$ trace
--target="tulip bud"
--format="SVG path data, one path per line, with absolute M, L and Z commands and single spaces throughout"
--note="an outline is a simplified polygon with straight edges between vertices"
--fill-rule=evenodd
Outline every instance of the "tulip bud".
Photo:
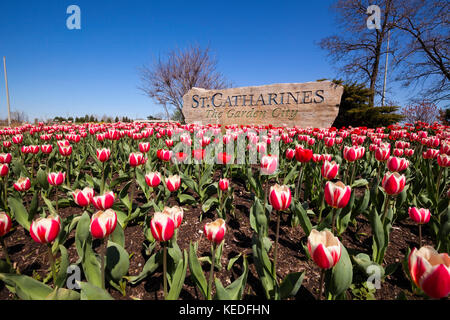
M 157 151 L 157 155 L 158 159 L 159 159 L 166 162 L 170 161 L 170 160 L 172 157 L 172 151 L 164 149 L 160 149 Z
M 60 216 L 49 216 L 46 218 L 39 218 L 36 220 L 32 221 L 30 228 L 30 234 L 34 241 L 38 243 L 50 243 L 54 241 L 58 235 L 60 231 L 61 225 Z
M 428 209 L 423 208 L 409 207 L 408 212 L 411 219 L 415 222 L 419 224 L 425 224 L 429 222 L 430 218 L 430 210 Z
M 322 269 L 329 269 L 333 267 L 337 264 L 340 259 L 341 255 L 341 245 L 339 239 L 333 235 L 330 231 L 324 230 L 320 232 L 315 229 L 312 229 L 308 239 L 307 245 L 309 253 L 314 262 Z
M 424 246 L 419 249 L 413 248 L 408 258 L 408 265 L 411 278 L 417 286 L 423 290 L 426 294 L 432 298 L 437 299 L 443 298 L 448 296 L 450 292 L 450 256 L 446 253 L 439 254 L 432 246 Z
M 151 172 L 145 175 L 145 180 L 148 186 L 154 188 L 156 187 L 160 184 L 161 180 L 161 176 L 159 172 Z
M 387 194 L 391 195 L 395 195 L 398 194 L 403 191 L 404 187 L 405 187 L 406 179 L 404 175 L 400 175 L 399 173 L 395 172 L 394 173 L 390 172 L 386 172 L 386 173 L 383 178 L 382 182 L 382 186 Z
M 10 217 L 4 212 L 0 212 L 0 237 L 2 237 L 7 234 L 10 230 L 12 225 L 12 221 Z
M 175 228 L 175 223 L 171 215 L 167 212 L 155 212 L 153 217 L 150 223 L 151 232 L 156 241 L 168 241 L 173 237 Z
M 217 245 L 221 243 L 223 240 L 225 235 L 226 229 L 226 225 L 224 220 L 220 218 L 218 220 L 217 218 L 214 222 L 206 223 L 204 226 L 204 232 L 208 240 L 212 241 L 213 242 Z
M 335 183 L 328 181 L 325 186 L 325 200 L 327 204 L 334 208 L 344 208 L 348 204 L 351 194 L 351 186 L 346 186 L 340 181 Z
M 48 174 L 48 181 L 50 185 L 56 186 L 60 185 L 64 182 L 66 174 L 61 172 L 52 172 Z
M 329 180 L 335 179 L 338 173 L 339 168 L 339 164 L 338 164 L 334 161 L 330 162 L 326 160 L 325 160 L 322 165 L 321 172 L 323 178 Z
M 225 191 L 227 191 L 229 187 L 229 180 L 227 178 L 224 178 L 220 179 L 218 184 L 220 189 L 220 190 Z
M 356 147 L 351 147 L 345 146 L 343 152 L 344 159 L 350 162 L 356 161 L 358 158 L 358 148 Z
M 273 185 L 275 186 L 271 186 L 269 194 L 269 201 L 275 211 L 283 211 L 289 208 L 292 198 L 291 192 L 288 186 L 284 185 L 281 186 L 277 184 Z
M 115 230 L 117 223 L 117 216 L 116 212 L 111 209 L 107 209 L 106 211 L 99 211 L 92 215 L 90 226 L 90 231 L 94 239 L 102 239 L 108 236 Z
M 102 195 L 96 196 L 91 199 L 91 201 L 94 206 L 97 210 L 106 210 L 112 207 L 114 203 L 115 199 L 115 196 L 113 191 L 109 191 L 111 192 L 107 192 Z
M 31 182 L 29 178 L 27 177 L 20 177 L 13 185 L 15 190 L 23 192 L 23 191 L 27 191 L 31 186 Z
M 83 190 L 77 189 L 73 192 L 72 193 L 74 200 L 76 204 L 82 207 L 85 207 L 89 206 L 90 202 L 94 195 L 94 189 L 93 189 L 89 187 L 85 187 Z
M 176 175 L 171 175 L 173 176 L 169 176 L 166 180 L 166 183 L 167 187 L 170 192 L 174 192 L 178 190 L 181 184 L 181 180 L 180 176 Z

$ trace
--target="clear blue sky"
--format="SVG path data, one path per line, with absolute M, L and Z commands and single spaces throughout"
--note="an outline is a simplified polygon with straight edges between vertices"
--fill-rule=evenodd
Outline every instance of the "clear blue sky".
M 81 116 L 85 114 L 124 116 L 140 118 L 163 110 L 138 89 L 140 83 L 138 68 L 175 47 L 184 47 L 191 43 L 197 43 L 203 46 L 210 45 L 219 62 L 219 69 L 236 86 L 259 85 L 276 83 L 313 81 L 325 77 L 332 78 L 338 76 L 336 69 L 327 61 L 325 52 L 316 45 L 319 40 L 334 33 L 333 17 L 329 7 L 332 0 L 310 1 L 128 1 L 71 0 L 35 1 L 5 0 L 0 2 L 0 56 L 6 56 L 12 110 L 26 111 L 31 122 L 34 118 L 51 118 L 57 115 L 68 116 Z M 67 6 L 77 4 L 81 10 L 81 30 L 70 30 L 66 28 Z M 6 118 L 6 103 L 3 66 L 0 72 L 0 118 Z

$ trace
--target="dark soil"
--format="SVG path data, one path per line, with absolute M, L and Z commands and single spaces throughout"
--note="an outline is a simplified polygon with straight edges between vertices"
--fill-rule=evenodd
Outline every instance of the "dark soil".
M 230 258 L 242 253 L 246 254 L 249 262 L 249 275 L 244 297 L 245 300 L 265 299 L 265 295 L 252 261 L 251 242 L 253 231 L 250 226 L 249 213 L 253 197 L 241 182 L 232 180 L 231 184 L 234 188 L 235 217 L 227 217 L 227 228 L 221 261 L 222 269 L 215 272 L 225 287 L 241 274 L 241 258 L 229 272 L 226 267 Z M 306 235 L 300 226 L 293 228 L 290 223 L 289 214 L 282 214 L 278 254 L 278 274 L 281 279 L 291 272 L 305 272 L 303 285 L 294 299 L 311 300 L 316 298 L 319 282 L 319 269 L 305 253 Z M 9 254 L 15 268 L 22 274 L 33 276 L 41 280 L 48 277 L 51 284 L 50 270 L 46 246 L 35 243 L 30 236 L 20 225 L 14 224 L 12 230 L 5 238 Z M 210 255 L 211 244 L 202 234 L 204 224 L 216 218 L 213 210 L 203 215 L 203 221 L 198 220 L 202 209 L 198 206 L 183 205 L 184 211 L 184 218 L 178 232 L 178 244 L 181 249 L 189 249 L 189 242 L 198 242 L 198 257 Z M 418 245 L 418 227 L 407 219 L 395 223 L 391 233 L 390 243 L 385 258 L 385 265 L 402 262 L 408 249 Z M 125 296 L 111 286 L 107 289 L 115 299 L 163 299 L 162 284 L 162 270 L 158 269 L 155 273 L 136 285 L 127 284 Z M 342 244 L 348 249 L 350 255 L 362 252 L 371 255 L 372 238 L 370 224 L 365 216 L 359 214 L 356 226 L 350 225 L 341 237 Z M 131 223 L 125 230 L 125 248 L 131 256 L 129 271 L 130 276 L 139 274 L 148 258 L 143 246 L 145 240 L 142 223 Z M 394 300 L 401 292 L 405 293 L 408 299 L 424 299 L 412 293 L 411 285 L 401 265 L 381 283 L 381 289 L 375 291 L 375 299 Z M 203 299 L 190 277 L 189 268 L 180 298 L 184 300 L 194 300 Z M 71 263 L 76 263 L 78 257 L 74 242 L 75 231 L 72 231 L 65 244 L 68 249 Z M 61 218 L 81 214 L 83 210 L 77 207 L 60 208 Z M 0 282 L 0 299 L 12 299 L 16 297 Z M 272 213 L 270 222 L 269 238 L 275 240 L 276 218 Z M 428 244 L 432 244 L 426 225 L 423 229 L 423 241 Z M 135 203 L 144 204 L 144 198 L 141 192 L 136 192 Z M 203 267 L 208 280 L 209 266 L 206 262 Z M 171 198 L 168 205 L 176 205 L 176 200 Z M 348 290 L 348 298 L 354 298 L 352 291 Z M 31 195 L 26 195 L 25 200 L 31 199 Z M 313 217 L 312 222 L 314 226 L 317 218 Z M 155 250 L 159 250 L 158 243 Z M 1 256 L 4 260 L 3 250 Z

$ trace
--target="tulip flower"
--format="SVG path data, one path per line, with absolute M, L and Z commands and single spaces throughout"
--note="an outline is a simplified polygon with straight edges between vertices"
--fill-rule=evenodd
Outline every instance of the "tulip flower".
M 313 154 L 313 151 L 310 149 L 305 149 L 301 147 L 297 147 L 299 148 L 296 148 L 295 156 L 298 162 L 305 163 L 309 162 L 312 158 Z
M 157 156 L 159 160 L 166 162 L 170 161 L 172 157 L 172 151 L 164 149 L 159 149 L 157 152 Z
M 72 146 L 68 145 L 70 146 L 59 146 L 59 152 L 62 156 L 67 157 L 71 155 L 72 151 Z
M 334 208 L 343 208 L 347 205 L 351 195 L 351 187 L 345 185 L 340 181 L 335 183 L 328 181 L 325 186 L 325 200 L 327 204 Z
M 338 173 L 339 169 L 339 164 L 338 164 L 334 161 L 330 162 L 326 160 L 322 163 L 321 172 L 323 178 L 329 180 L 335 179 Z
M 178 190 L 181 184 L 181 179 L 179 175 L 172 175 L 167 178 L 166 179 L 166 183 L 167 187 L 170 192 L 174 192 Z
M 132 167 L 136 167 L 145 163 L 147 160 L 143 154 L 139 152 L 135 152 L 137 153 L 130 153 L 129 158 L 129 165 Z
M 12 158 L 11 154 L 9 153 L 1 153 L 0 156 L 0 163 L 2 164 L 6 163 L 9 164 L 11 162 Z
M 220 190 L 223 191 L 227 191 L 229 187 L 229 180 L 226 178 L 222 178 L 221 180 L 220 178 L 218 185 Z
M 4 212 L 0 212 L 0 242 L 3 248 L 4 254 L 5 254 L 5 258 L 8 264 L 11 265 L 11 262 L 8 254 L 6 245 L 4 240 L 4 236 L 10 231 L 12 225 L 12 221 L 10 217 Z
M 450 256 L 446 253 L 438 253 L 432 246 L 424 246 L 419 249 L 413 248 L 408 257 L 408 265 L 411 278 L 418 287 L 429 296 L 435 299 L 440 299 L 448 296 L 450 292 Z
M 270 188 L 269 197 L 269 201 L 275 211 L 283 211 L 288 209 L 291 203 L 292 198 L 291 193 L 291 192 L 288 186 L 284 185 L 281 186 L 277 184 L 276 184 Z
M 162 242 L 163 248 L 163 277 L 164 293 L 164 297 L 168 296 L 167 295 L 167 280 L 166 275 L 167 271 L 167 246 L 166 241 L 170 240 L 173 236 L 175 231 L 175 223 L 170 213 L 166 211 L 167 212 L 155 212 L 153 218 L 151 219 L 150 226 L 151 232 L 156 241 Z
M 160 184 L 161 180 L 161 174 L 158 172 L 151 172 L 145 175 L 145 180 L 148 186 L 154 188 L 158 186 Z
M 407 169 L 409 165 L 409 161 L 407 159 L 403 158 L 394 157 L 390 157 L 387 162 L 387 166 L 390 171 L 393 172 L 399 172 L 403 171 Z
M 338 238 L 333 235 L 330 231 L 324 230 L 320 232 L 316 229 L 312 229 L 310 234 L 308 237 L 308 242 L 307 246 L 311 257 L 318 266 L 322 269 L 329 269 L 335 266 L 339 260 L 341 255 L 341 251 L 340 242 Z
M 104 149 L 97 149 L 96 151 L 97 159 L 101 162 L 103 163 L 109 160 L 111 153 L 110 149 L 106 148 L 102 148 Z
M 7 176 L 9 171 L 9 167 L 7 163 L 2 163 L 4 164 L 0 164 L 0 176 L 3 177 Z
M 3 147 L 6 148 L 10 148 L 12 144 L 12 142 L 10 141 L 3 141 Z
M 27 177 L 20 177 L 13 185 L 14 189 L 20 192 L 23 192 L 28 190 L 31 186 L 31 182 L 29 178 Z
M 94 206 L 97 210 L 106 210 L 112 207 L 114 203 L 115 199 L 115 196 L 113 191 L 108 191 L 110 192 L 105 192 L 103 195 L 95 196 L 91 199 L 91 201 Z
M 87 187 L 86 186 L 83 190 L 77 189 L 76 190 L 72 192 L 73 197 L 76 204 L 82 207 L 86 207 L 90 205 L 91 200 L 94 196 L 95 193 L 93 188 Z
M 92 215 L 89 229 L 91 234 L 94 239 L 102 239 L 102 243 L 104 238 L 108 237 L 115 230 L 117 223 L 117 216 L 116 212 L 111 209 L 108 209 L 104 211 L 99 211 Z M 105 263 L 104 263 L 107 247 L 107 240 L 104 245 L 103 252 L 100 254 L 101 258 L 101 270 L 102 288 L 105 289 Z
M 33 221 L 32 222 L 30 228 L 30 234 L 34 241 L 38 243 L 44 243 L 42 244 L 50 243 L 54 241 L 58 235 L 60 231 L 61 225 L 60 216 L 49 216 L 46 218 L 39 218 Z
M 196 161 L 200 162 L 204 159 L 205 155 L 205 150 L 203 149 L 196 149 L 198 150 L 193 150 L 193 156 Z
M 291 160 L 294 158 L 295 154 L 295 150 L 290 148 L 286 149 L 286 159 Z
M 307 163 L 312 159 L 313 155 L 313 151 L 309 149 L 304 149 L 301 145 L 297 145 L 299 146 L 296 146 L 295 156 L 297 161 L 303 164 Z M 304 165 L 301 165 L 295 190 L 295 197 L 297 200 L 300 190 L 301 192 L 301 188 L 303 176 L 303 169 Z
M 421 230 L 422 224 L 425 224 L 429 222 L 430 218 L 430 210 L 428 209 L 423 208 L 409 207 L 408 212 L 409 215 L 411 219 L 419 225 L 419 246 L 423 245 L 422 244 L 422 234 Z
M 53 172 L 49 173 L 47 179 L 50 185 L 57 186 L 63 184 L 66 174 L 62 172 Z
M 283 211 L 289 208 L 292 198 L 289 186 L 276 184 L 270 188 L 269 197 L 269 201 L 275 211 Z M 274 262 L 272 271 L 274 275 L 275 279 L 276 279 L 277 254 L 278 243 L 279 237 L 279 232 L 280 226 L 281 214 L 277 214 L 277 219 L 276 236 L 274 250 Z
M 217 156 L 217 163 L 220 164 L 225 164 L 225 165 L 233 162 L 233 156 L 224 152 L 219 152 Z
M 324 230 L 320 232 L 315 229 L 312 229 L 310 234 L 308 237 L 307 247 L 310 255 L 313 260 L 321 269 L 320 283 L 319 287 L 318 300 L 321 300 L 322 292 L 325 270 L 329 269 L 333 267 L 337 264 L 340 259 L 341 255 L 341 245 L 339 239 L 333 235 L 330 231 Z
M 340 181 L 334 183 L 329 181 L 325 183 L 324 197 L 326 202 L 333 208 L 332 221 L 332 231 L 336 233 L 335 227 L 336 209 L 340 209 L 345 207 L 348 203 L 351 195 L 351 186 L 345 185 Z
M 403 191 L 404 187 L 405 187 L 406 179 L 404 175 L 400 175 L 399 173 L 395 172 L 394 173 L 390 172 L 386 172 L 386 173 L 383 178 L 382 182 L 382 186 L 387 194 L 390 195 L 396 195 Z
M 41 145 L 41 149 L 42 153 L 46 154 L 50 154 L 53 150 L 53 146 L 49 144 L 47 145 Z
M 150 149 L 150 142 L 140 142 L 139 144 L 139 148 L 140 152 L 144 153 L 148 153 Z
M 449 167 L 450 167 L 450 156 L 446 154 L 439 154 L 437 157 L 437 162 L 439 166 L 444 168 Z
M 50 215 L 46 218 L 41 217 L 33 221 L 30 226 L 30 234 L 32 238 L 35 242 L 43 244 L 47 244 L 48 249 L 48 253 L 52 271 L 53 278 L 53 282 L 55 285 L 56 278 L 56 274 L 54 257 L 52 252 L 52 248 L 51 244 L 56 238 L 59 234 L 61 227 L 61 221 L 59 216 Z
M 262 155 L 260 166 L 261 170 L 261 174 L 266 175 L 271 175 L 275 173 L 278 167 L 278 158 L 274 155 L 264 155 L 263 157 Z
M 351 147 L 345 146 L 343 150 L 343 153 L 344 159 L 350 162 L 353 162 L 357 160 L 358 158 L 358 148 L 353 146 Z
M 111 209 L 106 209 L 108 210 L 102 211 L 103 210 L 98 211 L 94 214 L 92 216 L 90 224 L 90 231 L 94 239 L 102 239 L 110 235 L 114 231 L 117 224 L 117 216 L 116 212 Z
M 375 151 L 375 157 L 377 161 L 386 161 L 388 158 L 389 160 L 390 152 L 390 148 L 388 148 L 378 147 Z
M 174 206 L 172 207 L 165 207 L 163 211 L 164 213 L 168 213 L 172 218 L 172 219 L 174 222 L 174 228 L 177 229 L 179 228 L 182 222 L 184 214 L 184 209 L 178 206 Z

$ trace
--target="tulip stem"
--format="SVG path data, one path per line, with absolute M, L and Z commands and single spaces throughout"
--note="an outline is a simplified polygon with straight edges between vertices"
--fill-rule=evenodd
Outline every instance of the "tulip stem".
M 47 244 L 48 248 L 49 261 L 50 263 L 52 272 L 53 282 L 54 286 L 56 286 L 56 277 L 55 262 L 54 257 L 52 251 L 52 247 L 50 243 Z
M 281 212 L 277 212 L 277 219 L 276 236 L 274 248 L 274 258 L 273 269 L 272 274 L 273 272 L 273 278 L 275 279 L 276 283 L 278 283 L 277 276 L 276 271 L 277 273 L 277 253 L 278 249 L 279 233 L 281 217 Z
M 100 189 L 100 194 L 103 195 L 105 184 L 105 178 L 104 174 L 105 170 L 105 162 L 106 161 L 102 162 L 102 177 Z
M 419 224 L 419 249 L 422 245 L 422 224 Z
M 106 239 L 106 242 L 103 238 L 102 241 L 101 247 L 102 246 L 100 257 L 101 255 L 101 273 L 102 289 L 105 289 L 105 255 L 106 257 L 108 239 Z
M 335 236 L 336 234 L 336 208 L 333 207 L 332 212 L 332 232 Z
M 322 300 L 322 293 L 324 281 L 325 275 L 325 269 L 321 269 L 319 285 L 319 290 L 317 300 Z
M 386 195 L 386 198 L 384 206 L 384 212 L 382 222 L 382 223 L 384 227 L 386 217 L 387 215 L 388 209 L 390 204 L 389 201 L 389 195 Z
M 167 247 L 166 242 L 163 242 L 163 285 L 164 299 L 166 299 L 167 295 L 167 274 L 166 276 L 167 270 Z
M 213 242 L 212 249 L 211 266 L 210 270 L 208 286 L 207 291 L 207 300 L 211 300 L 212 290 L 212 285 L 214 273 L 215 259 L 216 244 L 214 243 Z
M 70 188 L 70 165 L 69 158 L 67 155 L 66 159 L 66 163 L 67 173 L 66 185 Z
M 436 198 L 436 207 L 438 204 L 439 199 L 440 191 L 439 193 L 440 186 L 440 182 L 442 175 L 443 167 L 440 167 L 439 170 L 438 179 L 437 177 L 436 191 L 437 189 Z
M 5 209 L 6 213 L 8 210 L 7 193 L 7 176 L 4 176 L 3 181 L 4 179 L 4 195 Z
M 11 261 L 7 250 L 7 246 L 6 246 L 4 237 L 0 237 L 0 242 L 3 248 L 3 249 L 5 256 L 6 262 L 10 265 L 11 265 Z
M 354 161 L 353 164 L 352 168 L 352 172 L 351 179 L 349 185 L 351 186 L 353 184 L 354 180 L 355 173 L 356 167 L 356 161 Z
M 298 177 L 297 184 L 295 190 L 295 199 L 298 199 L 299 195 L 299 194 L 301 191 L 301 186 L 303 175 L 303 169 L 302 171 L 303 166 L 304 165 L 300 164 L 299 176 Z
M 55 201 L 56 213 L 58 213 L 58 207 L 59 209 L 58 204 L 58 188 L 59 187 L 55 186 Z

